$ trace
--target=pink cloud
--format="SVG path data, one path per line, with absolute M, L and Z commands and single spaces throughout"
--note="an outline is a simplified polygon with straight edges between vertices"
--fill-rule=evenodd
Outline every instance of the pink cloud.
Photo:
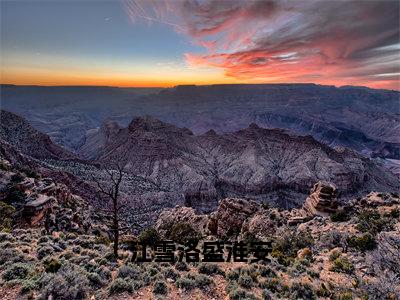
M 226 76 L 256 82 L 262 81 L 281 82 L 295 81 L 334 84 L 350 84 L 399 89 L 400 60 L 399 1 L 292 1 L 288 0 L 274 1 L 194 1 L 128 1 L 129 15 L 133 18 L 146 18 L 150 21 L 155 20 L 173 26 L 178 31 L 186 34 L 192 38 L 194 42 L 204 47 L 207 52 L 202 54 L 188 53 L 184 55 L 188 64 L 199 66 L 209 66 L 223 69 Z

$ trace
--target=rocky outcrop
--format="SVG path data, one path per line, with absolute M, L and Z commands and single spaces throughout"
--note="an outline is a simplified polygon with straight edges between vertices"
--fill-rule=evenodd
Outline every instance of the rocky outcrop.
M 338 207 L 337 196 L 337 189 L 333 184 L 325 182 L 317 182 L 311 190 L 310 196 L 306 200 L 303 206 L 304 211 L 309 215 L 312 216 L 318 215 L 323 216 L 327 216 L 332 213 L 336 211 Z
M 210 219 L 209 223 L 208 228 L 212 234 L 221 238 L 229 238 L 236 237 L 240 233 L 242 226 L 246 219 L 255 214 L 258 210 L 260 206 L 256 202 L 239 199 L 224 199 L 220 201 L 218 208 L 216 212 L 210 214 Z

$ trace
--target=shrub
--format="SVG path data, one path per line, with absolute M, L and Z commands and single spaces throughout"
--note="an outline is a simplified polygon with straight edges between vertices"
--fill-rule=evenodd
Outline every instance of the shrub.
M 4 232 L 0 232 L 0 242 L 4 242 L 6 241 L 11 242 L 15 241 L 15 239 L 13 235 L 9 233 Z
M 297 255 L 298 250 L 308 247 L 310 247 L 314 244 L 314 240 L 309 232 L 305 233 L 301 232 L 297 234 L 295 233 L 289 233 L 277 239 L 272 249 L 271 256 L 275 257 L 280 264 L 287 266 L 292 262 Z
M 149 227 L 141 232 L 138 238 L 139 243 L 151 246 L 154 246 L 159 240 L 160 242 L 160 236 L 157 231 L 154 227 Z
M 349 274 L 353 273 L 354 269 L 354 266 L 349 262 L 347 258 L 343 257 L 344 258 L 338 257 L 340 258 L 336 258 L 333 262 L 333 266 L 330 269 L 331 271 L 345 273 Z
M 49 255 L 53 254 L 54 252 L 54 248 L 48 245 L 45 245 L 41 247 L 37 250 L 37 256 L 40 260 L 44 258 Z
M 55 274 L 49 274 L 41 280 L 41 286 L 43 287 L 41 292 L 44 298 L 49 298 L 50 295 L 52 295 L 53 299 L 70 300 L 68 299 L 82 299 L 86 298 L 88 292 L 88 288 L 89 282 L 85 275 L 84 271 L 78 267 L 73 265 L 66 265 L 61 267 L 59 271 Z
M 400 216 L 400 210 L 398 209 L 392 209 L 389 214 L 390 217 L 393 218 L 399 218 Z
M 193 278 L 195 282 L 196 287 L 204 291 L 207 291 L 210 286 L 214 284 L 213 283 L 212 279 L 205 275 L 201 274 L 199 275 L 193 276 Z
M 391 219 L 387 218 L 382 218 L 379 213 L 375 210 L 371 209 L 366 209 L 362 211 L 361 211 L 358 216 L 358 223 L 356 227 L 359 231 L 364 232 L 369 232 L 374 235 L 384 230 L 389 230 L 392 228 Z
M 109 293 L 112 294 L 117 294 L 125 292 L 130 292 L 130 294 L 133 290 L 133 288 L 132 284 L 128 283 L 128 282 L 121 278 L 116 278 L 111 284 L 109 288 Z
M 277 277 L 276 273 L 270 268 L 269 267 L 261 266 L 260 265 L 259 271 L 261 276 L 264 277 Z
M 265 289 L 266 289 L 272 292 L 277 292 L 281 290 L 282 288 L 282 286 L 279 279 L 277 278 L 273 278 L 271 279 L 267 279 L 264 281 L 259 283 L 259 287 Z
M 177 262 L 175 265 L 176 270 L 181 271 L 189 271 L 189 267 L 188 267 L 187 263 L 183 262 Z
M 3 278 L 5 281 L 9 281 L 17 279 L 25 279 L 31 271 L 31 268 L 28 264 L 24 263 L 16 263 L 7 268 L 3 274 Z
M 225 273 L 217 264 L 205 263 L 201 263 L 198 267 L 199 274 L 200 273 L 210 275 L 217 274 L 221 275 L 225 275 Z
M 19 189 L 17 187 L 13 186 L 8 190 L 6 198 L 3 200 L 8 204 L 19 204 L 24 203 L 25 199 L 25 193 L 24 193 Z
M 180 274 L 178 272 L 174 271 L 174 269 L 169 267 L 169 268 L 164 269 L 162 272 L 162 274 L 163 274 L 165 278 L 169 278 L 175 280 L 180 277 Z
M 0 169 L 5 171 L 9 171 L 11 170 L 11 166 L 9 162 L 5 160 L 0 160 Z
M 226 276 L 228 280 L 230 280 L 235 281 L 239 279 L 240 275 L 240 271 L 239 269 L 236 269 L 229 271 Z
M 129 265 L 122 265 L 118 270 L 117 278 L 122 278 L 139 279 L 140 277 L 141 272 L 139 268 L 135 266 Z
M 265 300 L 272 300 L 272 298 L 269 291 L 267 290 L 263 290 L 262 295 L 262 299 Z
M 13 216 L 15 212 L 15 208 L 14 207 L 10 205 L 0 201 L 0 217 L 1 215 L 0 222 L 0 231 L 10 231 L 12 227 L 13 220 Z
M 23 181 L 24 180 L 24 176 L 22 174 L 18 173 L 14 174 L 13 174 L 10 179 L 12 183 L 19 183 Z
M 186 245 L 190 242 L 199 243 L 197 242 L 201 239 L 201 235 L 195 231 L 191 225 L 188 223 L 182 222 L 173 225 L 167 235 L 168 238 L 177 243 Z
M 232 300 L 245 300 L 243 299 L 250 300 L 257 300 L 257 298 L 251 293 L 239 288 L 233 288 L 229 293 L 229 299 Z
M 201 275 L 187 274 L 186 276 L 179 278 L 176 282 L 177 287 L 181 288 L 185 290 L 189 291 L 195 288 L 198 288 L 204 291 L 206 291 L 213 282 L 208 276 L 200 274 Z
M 93 287 L 97 287 L 98 288 L 103 286 L 104 284 L 102 279 L 100 275 L 96 273 L 87 273 L 87 277 L 90 282 L 90 283 Z
M 376 243 L 375 238 L 369 233 L 367 233 L 359 237 L 354 236 L 350 237 L 349 236 L 348 242 L 349 246 L 357 249 L 363 252 L 374 249 L 376 245 Z
M 21 253 L 15 249 L 10 248 L 6 249 L 4 248 L 0 248 L 0 266 L 3 265 L 8 262 L 20 262 L 24 261 L 24 257 L 22 253 Z
M 153 287 L 153 293 L 155 294 L 159 294 L 166 295 L 168 293 L 168 289 L 166 283 L 162 281 L 156 281 Z
M 338 296 L 337 294 L 337 299 L 340 300 L 352 300 L 353 298 L 352 293 L 350 292 L 344 292 L 340 293 Z
M 56 273 L 61 267 L 61 264 L 57 259 L 53 258 L 49 258 L 51 259 L 46 259 L 43 263 L 44 267 L 46 272 L 52 273 Z
M 336 222 L 342 222 L 347 221 L 351 218 L 350 217 L 346 210 L 342 209 L 338 209 L 337 211 L 333 213 L 330 217 L 331 221 Z
M 336 251 L 332 251 L 329 257 L 330 262 L 331 261 L 334 261 L 341 256 L 341 253 L 339 251 L 335 250 Z
M 187 291 L 189 291 L 195 288 L 196 288 L 196 282 L 192 279 L 186 276 L 179 278 L 176 282 L 176 286 L 179 288 L 183 289 Z
M 299 283 L 295 283 L 291 286 L 290 291 L 291 295 L 291 299 L 316 299 L 316 297 L 315 293 L 310 285 L 306 284 Z
M 240 286 L 246 288 L 246 289 L 250 289 L 253 285 L 254 283 L 252 277 L 251 277 L 248 275 L 242 275 L 241 277 L 240 275 L 238 282 Z

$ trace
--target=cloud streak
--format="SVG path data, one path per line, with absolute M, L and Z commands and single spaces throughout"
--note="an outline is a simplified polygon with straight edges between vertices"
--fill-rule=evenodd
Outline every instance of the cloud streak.
M 321 1 L 317 0 L 305 1 L 282 0 L 278 1 L 219 1 L 215 0 L 201 1 L 192 1 L 128 1 L 130 7 L 137 7 L 128 12 L 132 19 L 147 16 L 174 27 L 176 31 L 189 35 L 195 43 L 205 47 L 205 53 L 185 53 L 185 59 L 191 65 L 221 68 L 226 76 L 249 82 L 314 82 L 339 85 L 350 84 L 399 89 L 400 61 L 399 1 Z

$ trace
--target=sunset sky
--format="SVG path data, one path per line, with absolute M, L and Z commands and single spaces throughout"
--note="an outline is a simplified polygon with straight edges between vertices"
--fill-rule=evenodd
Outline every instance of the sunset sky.
M 400 58 L 399 1 L 286 1 L 163 1 L 159 0 L 133 1 L 1 1 L 1 83 L 48 85 L 167 86 L 182 84 L 314 82 L 322 84 L 341 85 L 359 85 L 400 90 Z

